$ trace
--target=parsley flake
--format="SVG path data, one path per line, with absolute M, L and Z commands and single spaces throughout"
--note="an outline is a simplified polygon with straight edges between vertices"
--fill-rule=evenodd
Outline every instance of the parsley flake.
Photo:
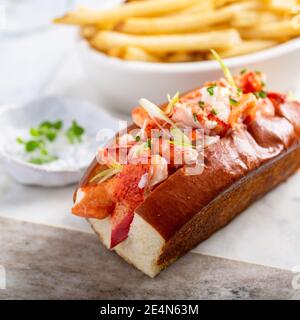
M 257 92 L 255 92 L 256 97 L 259 98 L 263 98 L 263 99 L 267 97 L 267 93 L 266 92 L 262 90 L 263 91 Z
M 229 100 L 231 105 L 232 105 L 236 106 L 238 103 L 238 101 L 230 97 Z
M 151 140 L 149 137 L 147 140 L 147 146 L 150 150 L 151 148 Z
M 66 136 L 70 144 L 74 144 L 76 142 L 81 142 L 82 140 L 82 136 L 85 130 L 80 126 L 79 126 L 75 120 L 72 123 L 72 125 L 70 127 L 66 132 Z
M 196 111 L 194 114 L 193 112 L 193 117 L 195 122 L 198 122 Z
M 214 95 L 214 91 L 215 85 L 213 86 L 211 86 L 207 88 L 207 91 L 211 97 L 212 96 Z
M 211 112 L 213 115 L 217 115 L 217 111 L 213 108 Z
M 199 101 L 198 104 L 201 109 L 204 110 L 204 108 L 205 102 L 203 101 Z

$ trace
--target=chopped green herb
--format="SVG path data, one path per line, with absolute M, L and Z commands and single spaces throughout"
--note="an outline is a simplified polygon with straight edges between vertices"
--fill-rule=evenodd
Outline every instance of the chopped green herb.
M 49 121 L 46 121 L 42 122 L 39 126 L 40 130 L 41 129 L 45 128 L 48 129 L 52 128 L 52 123 Z
M 25 149 L 27 152 L 31 152 L 39 148 L 41 143 L 39 142 L 41 141 L 30 140 L 26 142 L 25 145 Z
M 80 126 L 78 125 L 76 121 L 73 121 L 71 126 L 70 127 L 66 132 L 66 136 L 67 136 L 69 143 L 73 144 L 76 142 L 81 142 L 82 136 L 84 132 L 84 129 Z
M 247 69 L 245 68 L 241 70 L 240 73 L 242 75 L 247 72 Z
M 40 131 L 38 129 L 34 128 L 30 128 L 30 132 L 31 136 L 35 137 L 39 137 L 40 135 Z
M 264 88 L 266 85 L 267 84 L 263 81 L 261 81 L 261 84 Z
M 30 135 L 33 137 L 42 137 L 42 136 L 46 137 L 49 141 L 53 141 L 56 139 L 57 135 L 57 131 L 61 129 L 63 124 L 61 120 L 58 120 L 54 122 L 46 121 L 43 122 L 37 127 L 30 128 Z
M 257 98 L 266 98 L 267 97 L 267 93 L 264 91 L 259 91 L 261 92 L 256 92 L 255 94 Z
M 22 144 L 24 144 L 25 143 L 21 137 L 17 137 L 16 139 L 17 143 Z
M 139 142 L 141 138 L 139 137 L 141 136 L 136 136 L 135 139 L 136 142 Z
M 198 103 L 199 107 L 203 110 L 204 108 L 205 102 L 203 101 L 199 101 Z
M 207 92 L 211 95 L 209 96 L 212 96 L 214 95 L 214 91 L 215 85 L 213 86 L 211 86 L 207 88 Z
M 147 140 L 147 146 L 150 150 L 151 148 L 151 140 L 149 137 Z
M 197 115 L 196 113 L 193 113 L 193 117 L 195 122 L 198 122 Z
M 36 127 L 29 128 L 29 133 L 32 138 L 26 141 L 19 137 L 16 138 L 17 143 L 24 145 L 24 148 L 27 153 L 38 151 L 41 156 L 32 157 L 28 162 L 39 165 L 53 161 L 57 159 L 57 157 L 49 154 L 47 148 L 47 143 L 52 142 L 56 139 L 61 130 L 63 126 L 63 122 L 60 120 L 58 120 L 53 122 L 49 121 L 45 121 L 40 124 Z M 65 134 L 67 137 L 70 143 L 74 143 L 76 141 L 80 142 L 84 129 L 77 124 L 74 120 L 72 124 Z
M 217 115 L 217 111 L 213 108 L 211 112 L 213 115 Z
M 240 96 L 241 94 L 242 96 L 243 92 L 241 88 L 237 88 L 237 92 Z
M 44 148 L 40 149 L 41 156 L 42 155 L 48 155 L 48 151 Z
M 59 121 L 54 122 L 52 126 L 54 126 L 52 127 L 58 130 L 60 130 L 61 129 L 63 124 L 61 120 L 57 120 Z
M 33 164 L 40 165 L 51 162 L 57 160 L 57 157 L 53 156 L 49 156 L 45 157 L 41 157 L 31 158 L 28 162 Z
M 45 134 L 46 138 L 50 141 L 51 141 L 51 142 L 55 140 L 57 135 L 55 132 L 49 131 L 49 132 Z
M 229 98 L 230 104 L 235 106 L 236 105 L 238 104 L 238 101 L 232 98 Z

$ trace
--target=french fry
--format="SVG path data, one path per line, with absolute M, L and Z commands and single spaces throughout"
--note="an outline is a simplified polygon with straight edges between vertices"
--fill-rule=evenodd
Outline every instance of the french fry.
M 298 1 L 296 0 L 263 0 L 263 2 L 267 9 L 282 14 L 291 14 L 294 7 L 295 7 L 298 5 Z
M 73 12 L 68 13 L 61 17 L 54 19 L 54 23 L 59 23 L 81 25 L 86 25 L 97 24 L 100 26 L 104 25 L 108 23 L 116 23 L 126 18 L 135 17 L 146 17 L 165 14 L 173 12 L 177 12 L 190 6 L 197 3 L 200 0 L 159 0 L 155 1 L 139 1 L 127 3 L 124 4 L 115 8 L 104 10 L 95 11 L 93 10 L 82 8 L 82 7 Z
M 267 40 L 250 40 L 248 41 L 244 41 L 237 46 L 221 51 L 219 51 L 219 55 L 223 58 L 225 58 L 243 55 L 269 48 L 279 43 L 277 41 Z M 208 56 L 209 59 L 214 59 L 214 55 L 210 54 Z
M 235 2 L 239 2 L 239 0 L 214 0 L 214 6 L 215 8 L 219 8 L 224 6 Z
M 121 58 L 123 56 L 125 48 L 112 48 L 108 50 L 107 53 L 109 56 Z
M 214 8 L 212 0 L 208 0 L 206 1 L 201 1 L 198 3 L 178 13 L 180 15 L 189 15 L 213 11 Z
M 295 20 L 284 20 L 282 21 L 260 25 L 258 27 L 245 30 L 240 30 L 242 37 L 246 39 L 259 39 L 274 40 L 283 41 L 289 38 L 294 37 L 300 35 L 300 22 L 298 25 Z
M 257 11 L 251 10 L 248 11 L 242 11 L 234 15 L 233 20 L 232 18 L 231 24 L 233 27 L 240 28 L 251 27 L 257 25 L 257 24 L 259 21 L 260 17 L 260 13 Z
M 98 31 L 97 27 L 92 25 L 85 25 L 87 26 L 82 26 L 80 31 L 80 35 L 84 38 L 86 39 L 90 39 L 94 37 Z
M 175 63 L 180 62 L 187 62 L 198 61 L 203 60 L 203 56 L 199 54 L 190 53 L 180 52 L 181 53 L 176 53 L 169 55 L 170 56 L 165 59 L 165 62 Z
M 229 22 L 233 18 L 234 14 L 243 10 L 256 9 L 259 7 L 259 3 L 250 1 L 225 7 L 215 11 L 189 15 L 175 16 L 155 18 L 130 18 L 118 26 L 118 31 L 135 34 L 163 34 L 170 33 L 191 32 L 209 26 L 220 23 Z
M 123 52 L 122 57 L 124 60 L 133 61 L 155 62 L 159 62 L 161 61 L 158 57 L 153 55 L 142 49 L 137 47 L 126 47 Z
M 266 24 L 280 21 L 281 19 L 281 17 L 276 14 L 275 13 L 266 11 L 267 12 L 261 12 L 259 16 L 259 24 Z
M 296 37 L 300 36 L 300 0 L 128 0 L 111 9 L 94 11 L 81 6 L 75 11 L 53 20 L 58 23 L 74 24 L 80 26 L 81 36 L 87 40 L 91 46 L 105 54 L 127 60 L 155 62 L 184 62 L 211 59 L 209 49 L 213 48 L 217 49 L 223 58 L 241 55 L 265 49 Z
M 228 48 L 239 44 L 241 40 L 238 32 L 232 28 L 227 30 L 219 31 L 213 31 L 204 33 L 190 34 L 165 35 L 151 36 L 140 36 L 124 34 L 118 32 L 104 31 L 99 32 L 91 41 L 92 46 L 102 51 L 105 51 L 115 47 L 123 47 L 132 46 L 141 48 L 152 53 L 160 53 L 176 51 L 180 52 L 184 51 L 188 52 L 193 51 L 206 51 L 212 48 L 220 49 L 221 48 Z

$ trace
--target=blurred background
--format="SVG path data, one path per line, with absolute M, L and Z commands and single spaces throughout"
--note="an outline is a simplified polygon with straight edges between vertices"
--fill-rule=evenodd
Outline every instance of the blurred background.
M 79 3 L 93 8 L 102 7 L 109 7 L 121 1 L 114 0 L 4 0 L 0 0 L 0 68 L 1 72 L 0 81 L 0 104 L 20 102 L 44 94 L 62 94 L 67 96 L 84 97 L 90 100 L 94 100 L 93 90 L 89 90 L 88 83 L 85 87 L 85 76 L 78 57 L 76 44 L 79 39 L 78 28 L 54 25 L 52 19 L 74 8 Z
M 156 63 L 140 64 L 135 62 L 131 64 L 126 61 L 111 63 L 112 58 L 106 60 L 100 52 L 97 56 L 90 50 L 86 50 L 82 56 L 82 41 L 78 26 L 51 23 L 53 19 L 73 10 L 79 5 L 91 8 L 108 8 L 124 1 L 121 0 L 0 0 L 0 104 L 20 102 L 40 95 L 51 94 L 84 98 L 110 109 L 108 101 L 101 101 L 103 96 L 110 94 L 110 104 L 119 110 L 124 107 L 125 112 L 121 117 L 128 119 L 131 108 L 140 96 L 146 96 L 156 102 L 164 101 L 167 93 L 173 94 L 177 91 L 185 91 L 199 85 L 204 81 L 215 79 L 221 75 L 221 70 L 216 62 L 208 61 L 199 62 L 203 57 L 193 57 L 195 64 L 186 62 L 179 66 L 162 63 L 158 67 Z M 275 46 L 274 50 L 268 48 L 272 42 L 280 44 L 299 35 L 299 30 L 291 32 L 291 28 L 285 24 L 285 11 L 297 8 L 296 15 L 299 10 L 296 0 L 281 1 L 267 0 L 262 0 L 261 3 L 269 3 L 272 10 L 268 9 L 260 18 L 265 35 L 260 37 L 260 29 L 255 33 L 252 45 L 268 49 L 257 53 L 254 59 L 239 57 L 227 60 L 229 66 L 235 73 L 243 67 L 259 68 L 268 75 L 268 82 L 272 90 L 292 90 L 297 93 L 300 89 L 300 77 L 297 71 L 300 62 L 299 49 L 299 41 L 287 47 Z M 251 25 L 259 28 L 254 22 L 258 11 L 254 9 L 242 12 L 237 11 L 236 19 L 231 24 L 243 35 L 243 29 L 249 34 L 252 42 Z M 199 32 L 230 27 L 230 21 L 224 24 L 213 24 L 210 28 L 202 27 Z M 225 1 L 218 0 L 214 2 L 230 4 L 243 1 Z M 118 87 L 118 92 L 111 93 L 113 87 Z M 238 46 L 234 50 L 244 50 Z M 84 55 L 86 61 L 82 61 Z M 248 49 L 250 53 L 253 48 Z

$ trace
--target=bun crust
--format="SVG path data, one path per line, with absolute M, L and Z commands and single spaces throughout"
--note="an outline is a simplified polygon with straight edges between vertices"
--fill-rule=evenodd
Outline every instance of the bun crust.
M 252 123 L 237 130 L 233 130 L 219 141 L 205 149 L 204 156 L 204 171 L 198 175 L 186 175 L 182 168 L 176 171 L 150 193 L 143 203 L 134 212 L 154 229 L 164 240 L 164 246 L 156 260 L 157 270 L 160 270 L 168 265 L 225 225 L 257 199 L 261 197 L 286 179 L 300 167 L 300 103 L 293 101 L 277 107 L 275 116 L 258 115 Z M 99 164 L 94 160 L 78 187 L 84 187 L 97 169 L 99 171 Z

